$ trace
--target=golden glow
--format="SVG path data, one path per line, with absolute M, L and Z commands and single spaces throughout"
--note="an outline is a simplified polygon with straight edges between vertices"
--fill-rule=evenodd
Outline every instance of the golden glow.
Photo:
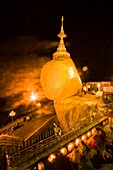
M 38 162 L 38 170 L 43 170 L 44 169 L 44 165 L 41 161 L 39 164 Z
M 56 158 L 57 157 L 53 154 L 51 154 L 48 158 L 49 163 L 50 162 L 53 162 Z
M 75 145 L 78 146 L 80 144 L 81 140 L 82 139 L 78 138 L 75 140 Z
M 87 85 L 88 89 L 92 86 L 90 84 Z
M 53 60 L 49 62 L 45 65 L 44 66 L 41 71 L 41 76 L 40 76 L 42 87 L 44 90 L 46 97 L 51 100 L 57 100 L 64 99 L 73 95 L 77 93 L 78 91 L 78 90 L 82 89 L 82 85 L 81 80 L 79 76 L 76 68 L 73 62 L 70 58 L 62 58 L 62 61 L 59 57 L 59 60 Z
M 91 131 L 89 131 L 88 130 L 87 135 L 88 138 L 91 137 Z
M 9 115 L 9 116 L 13 117 L 11 116 L 15 116 L 16 112 L 12 111 L 11 111 Z
M 60 38 L 60 42 L 58 46 L 57 50 L 53 55 L 53 59 L 43 66 L 40 77 L 42 87 L 44 90 L 46 97 L 51 100 L 61 100 L 69 97 L 75 95 L 78 91 L 82 89 L 82 83 L 79 75 L 75 65 L 73 61 L 70 57 L 70 55 L 66 50 L 65 45 L 63 40 L 66 36 L 64 32 L 63 25 L 63 17 L 62 19 L 60 35 L 59 33 L 58 36 Z
M 38 98 L 37 97 L 36 93 L 32 92 L 30 96 L 30 101 L 34 101 Z
M 39 108 L 41 107 L 41 103 L 39 101 L 37 104 L 38 109 Z
M 81 136 L 82 141 L 85 141 L 87 139 L 87 135 L 85 134 Z
M 70 142 L 72 143 L 69 143 L 68 147 L 68 151 L 70 151 L 74 149 L 74 142 Z
M 82 69 L 84 72 L 88 70 L 88 67 L 86 66 L 85 65 Z
M 103 126 L 107 125 L 106 124 L 105 120 L 104 122 L 103 120 Z
M 65 155 L 67 154 L 67 149 L 64 147 L 60 149 L 60 152 Z
M 11 116 L 12 120 L 13 123 L 13 118 L 16 114 L 16 112 L 12 111 L 9 113 L 9 116 Z
M 96 131 L 96 130 L 95 126 L 91 131 L 92 131 L 92 135 L 94 135 Z
M 100 91 L 101 84 L 99 83 L 97 83 L 98 92 L 99 91 Z
M 87 91 L 87 87 L 85 86 L 83 86 L 83 90 L 86 91 Z
M 101 84 L 99 83 L 97 83 L 97 87 L 100 88 Z

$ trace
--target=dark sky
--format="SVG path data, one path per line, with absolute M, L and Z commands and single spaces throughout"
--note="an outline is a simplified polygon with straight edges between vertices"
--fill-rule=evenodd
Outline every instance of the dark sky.
M 4 108 L 10 109 L 9 106 L 16 102 L 14 94 L 17 92 L 16 99 L 20 100 L 19 99 L 18 94 L 22 94 L 19 92 L 26 92 L 27 87 L 23 84 L 27 82 L 21 74 L 23 81 L 19 81 L 20 74 L 18 75 L 18 71 L 21 71 L 22 67 L 18 67 L 23 63 L 23 72 L 25 72 L 26 79 L 34 78 L 33 75 L 37 77 L 37 73 L 38 69 L 35 69 L 34 65 L 36 65 L 36 68 L 40 68 L 41 63 L 36 60 L 41 61 L 41 53 L 49 60 L 51 55 L 55 52 L 57 48 L 57 42 L 60 43 L 57 35 L 60 31 L 61 23 L 61 16 L 64 15 L 64 30 L 68 37 L 65 39 L 65 43 L 67 51 L 71 54 L 71 57 L 75 63 L 76 67 L 82 69 L 83 66 L 88 66 L 88 71 L 84 73 L 82 77 L 82 81 L 113 81 L 113 9 L 112 4 L 95 4 L 91 1 L 91 4 L 82 4 L 84 3 L 79 4 L 75 1 L 64 1 L 65 3 L 53 0 L 54 1 L 32 0 L 11 0 L 7 1 L 5 0 L 1 0 L 0 3 L 0 74 L 1 78 L 0 79 L 0 97 L 3 103 Z M 30 51 L 30 56 L 28 53 L 24 56 L 24 49 Z M 37 85 L 34 80 L 30 81 L 32 86 Z M 36 71 L 36 73 L 28 71 L 31 69 Z M 21 36 L 28 36 L 26 39 Z M 35 53 L 32 54 L 32 52 L 35 48 Z M 35 64 L 31 64 L 31 59 Z M 31 77 L 26 74 L 26 72 L 31 75 Z M 34 37 L 30 39 L 29 36 L 34 36 Z M 4 48 L 4 39 L 6 45 Z M 39 50 L 44 52 L 39 53 L 38 49 Z M 28 59 L 27 55 L 32 58 Z M 16 64 L 12 63 L 17 60 Z M 11 57 L 15 59 L 11 61 Z M 46 57 L 46 52 L 49 53 Z M 25 87 L 25 90 L 20 90 Z M 3 101 L 2 97 L 6 98 Z M 10 91 L 12 94 L 8 95 Z M 15 93 L 15 89 L 18 90 Z M 37 60 L 34 59 L 35 56 Z M 25 70 L 27 69 L 29 65 L 29 69 Z M 18 58 L 21 57 L 21 60 Z M 26 84 L 29 86 L 29 83 Z M 5 100 L 6 104 L 4 104 Z M 8 86 L 7 81 L 9 84 Z
M 65 19 L 64 25 L 66 30 L 67 34 L 74 32 L 75 36 L 78 32 L 79 29 L 80 32 L 86 33 L 90 31 L 91 35 L 92 34 L 96 33 L 94 31 L 98 29 L 103 29 L 100 31 L 107 31 L 111 32 L 112 31 L 113 23 L 113 10 L 111 6 L 106 4 L 104 5 L 99 5 L 95 4 L 89 5 L 85 4 L 79 4 L 79 5 L 75 2 L 72 3 L 66 2 L 65 3 L 57 1 L 33 1 L 29 0 L 27 1 L 23 0 L 23 2 L 19 0 L 14 1 L 10 0 L 9 2 L 4 0 L 3 3 L 1 0 L 0 9 L 1 31 L 1 33 L 3 33 L 7 35 L 28 34 L 37 34 L 42 38 L 49 38 L 49 37 L 54 39 L 53 35 L 59 31 L 59 25 L 61 16 L 63 15 Z
M 12 1 L 10 0 L 9 2 L 5 1 L 1 1 L 0 8 L 0 38 L 2 39 L 15 36 L 24 35 L 32 35 L 36 36 L 41 40 L 48 39 L 52 41 L 58 40 L 57 35 L 60 30 L 61 20 L 61 16 L 64 15 L 64 30 L 67 35 L 65 42 L 69 42 L 70 46 L 67 47 L 67 51 L 70 53 L 72 58 L 77 66 L 83 67 L 83 66 L 87 65 L 92 74 L 90 76 L 89 80 L 113 80 L 113 10 L 111 4 L 98 4 L 94 3 L 90 4 L 79 4 L 74 1 L 73 2 L 69 1 L 65 2 L 65 3 L 57 1 L 23 1 L 18 1 L 20 0 Z

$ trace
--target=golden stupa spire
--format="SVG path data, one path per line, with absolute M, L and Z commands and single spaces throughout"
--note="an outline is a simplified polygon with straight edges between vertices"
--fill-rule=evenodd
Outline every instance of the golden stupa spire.
M 60 42 L 58 46 L 57 51 L 53 54 L 53 58 L 62 57 L 70 57 L 70 55 L 66 50 L 63 38 L 67 37 L 67 36 L 64 32 L 63 24 L 64 18 L 62 15 L 61 22 L 61 29 L 59 34 L 58 35 L 59 39 L 60 37 Z
M 64 33 L 63 25 L 64 17 L 62 15 L 61 24 L 61 30 L 59 34 L 58 33 L 58 37 L 62 39 L 68 36 Z

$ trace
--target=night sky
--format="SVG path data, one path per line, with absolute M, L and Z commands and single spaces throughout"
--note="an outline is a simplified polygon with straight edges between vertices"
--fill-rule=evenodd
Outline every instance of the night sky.
M 39 94 L 40 100 L 42 100 L 44 94 L 40 83 L 40 71 L 42 66 L 47 62 L 52 59 L 52 55 L 56 50 L 59 43 L 59 39 L 56 34 L 59 34 L 61 26 L 61 17 L 64 16 L 64 31 L 67 36 L 64 40 L 66 48 L 80 73 L 84 66 L 88 66 L 88 71 L 84 72 L 81 76 L 82 82 L 95 81 L 113 81 L 113 13 L 112 4 L 83 4 L 79 4 L 73 0 L 73 2 L 65 1 L 65 3 L 56 1 L 31 1 L 27 0 L 19 1 L 21 0 L 11 1 L 1 0 L 0 3 L 0 112 L 0 116 L 1 124 L 6 123 L 9 119 L 8 115 L 11 110 L 15 110 L 18 116 L 29 110 L 29 97 L 31 92 L 34 91 Z
M 55 41 L 59 41 L 56 35 L 60 32 L 61 18 L 62 14 L 64 17 L 64 30 L 67 35 L 65 42 L 67 50 L 71 55 L 71 57 L 75 63 L 76 67 L 82 69 L 83 66 L 88 66 L 88 70 L 87 73 L 84 73 L 84 82 L 85 80 L 85 76 L 87 77 L 86 81 L 100 81 L 113 80 L 113 19 L 113 10 L 111 4 L 102 4 L 100 5 L 95 3 L 89 4 L 79 4 L 76 2 L 71 2 L 47 1 L 21 1 L 17 0 L 8 2 L 6 1 L 0 2 L 0 20 L 1 24 L 0 29 L 0 37 L 2 40 L 5 39 L 23 35 L 28 36 L 30 35 L 38 37 L 39 41 L 46 40 Z M 51 56 L 56 50 L 57 45 L 49 51 Z

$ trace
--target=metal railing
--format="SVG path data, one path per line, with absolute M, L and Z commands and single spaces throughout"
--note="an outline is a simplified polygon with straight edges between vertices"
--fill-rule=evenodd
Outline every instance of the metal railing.
M 17 152 L 12 154 L 13 155 L 9 155 L 9 157 L 11 165 L 12 168 L 21 166 L 32 160 L 32 164 L 33 163 L 33 159 L 35 164 L 37 160 L 38 161 L 43 157 L 48 155 L 49 153 L 48 149 L 49 151 L 50 149 L 50 153 L 55 151 L 56 148 L 56 151 L 60 147 L 65 145 L 75 138 L 80 135 L 80 130 L 81 128 L 82 130 L 81 134 L 82 133 L 84 133 L 86 131 L 87 127 L 86 123 L 86 119 L 90 120 L 88 119 L 90 118 L 86 118 L 85 120 L 78 122 L 80 123 L 75 123 L 75 125 L 67 130 L 62 132 L 61 140 L 60 140 L 54 135 L 50 136 L 43 140 L 42 140 L 39 142 L 32 144 L 29 146 L 23 146 L 20 151 Z M 100 123 L 99 122 L 100 118 L 97 118 L 99 119 L 94 121 L 96 122 L 91 123 L 89 122 L 89 128 L 91 128 L 95 125 Z M 104 117 L 100 122 L 107 118 L 108 117 Z M 85 125 L 84 128 L 84 132 L 83 129 L 83 125 Z M 43 152 L 43 156 L 42 154 Z M 86 129 L 85 128 L 86 126 Z

